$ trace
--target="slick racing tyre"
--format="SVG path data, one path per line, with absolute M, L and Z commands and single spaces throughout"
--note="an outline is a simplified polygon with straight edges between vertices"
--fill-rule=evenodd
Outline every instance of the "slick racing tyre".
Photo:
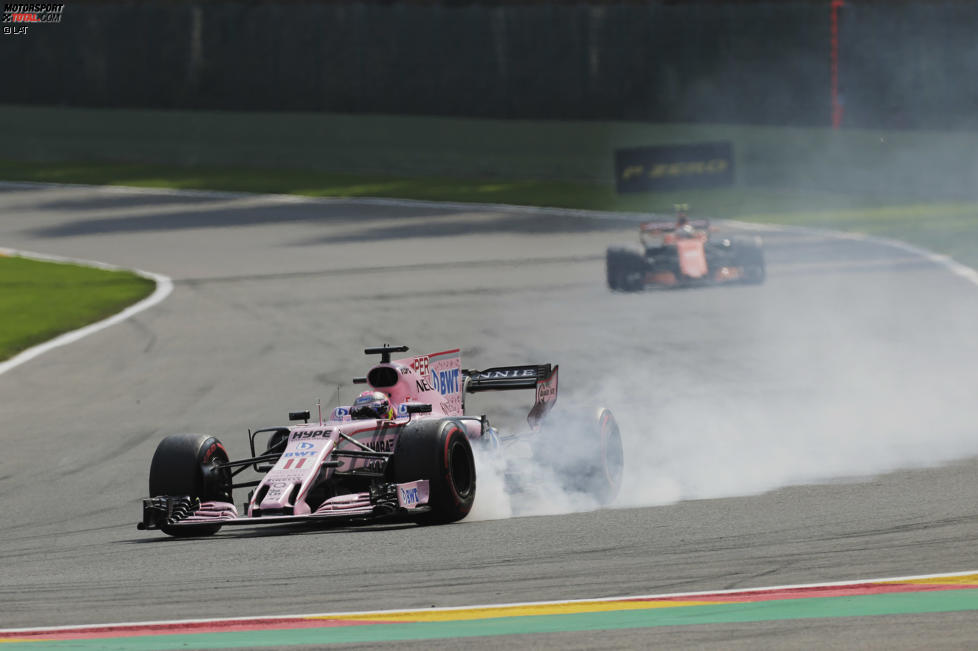
M 202 502 L 213 500 L 231 502 L 231 478 L 228 469 L 218 469 L 218 464 L 228 463 L 228 455 L 220 441 L 212 436 L 200 434 L 178 434 L 165 437 L 158 446 L 151 463 L 149 482 L 149 493 L 151 497 L 166 496 L 189 496 L 197 498 Z M 165 533 L 175 537 L 204 536 L 215 534 L 221 527 L 218 523 L 177 527 L 162 525 L 161 529 Z
M 576 412 L 572 415 L 567 413 L 551 418 L 551 422 L 534 443 L 534 456 L 537 462 L 552 469 L 564 492 L 590 497 L 603 507 L 614 501 L 621 488 L 624 460 L 620 431 L 611 411 L 604 407 L 589 413 Z
M 639 291 L 644 288 L 644 279 L 647 263 L 642 252 L 628 247 L 608 247 L 606 254 L 606 271 L 608 287 L 613 291 L 628 292 Z
M 455 420 L 419 421 L 416 427 L 408 426 L 398 439 L 393 460 L 395 481 L 401 483 L 425 479 L 429 481 L 429 504 L 431 510 L 418 516 L 415 521 L 421 524 L 440 524 L 452 522 L 462 519 L 470 512 L 474 501 L 476 488 L 476 471 L 472 449 L 462 426 Z
M 745 284 L 762 284 L 766 278 L 766 272 L 765 261 L 762 247 L 758 241 L 738 239 L 734 241 L 734 251 L 736 258 L 736 265 L 742 268 L 742 279 Z
M 585 481 L 589 493 L 598 499 L 600 504 L 607 505 L 614 501 L 620 491 L 622 480 L 624 461 L 623 447 L 619 428 L 610 409 L 600 408 L 597 412 L 595 427 L 597 431 L 593 449 L 593 462 L 585 471 Z

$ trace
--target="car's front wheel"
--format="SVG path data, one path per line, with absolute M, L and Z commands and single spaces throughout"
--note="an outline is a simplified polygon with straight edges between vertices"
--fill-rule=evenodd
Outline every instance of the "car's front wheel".
M 393 461 L 395 482 L 401 483 L 425 479 L 429 481 L 429 505 L 431 510 L 414 519 L 420 524 L 440 524 L 452 522 L 462 519 L 470 512 L 474 501 L 476 488 L 476 470 L 471 446 L 462 426 L 455 420 L 421 421 L 415 426 L 408 426 L 399 436 Z
M 629 247 L 617 246 L 607 248 L 606 257 L 606 277 L 608 286 L 612 291 L 631 292 L 639 291 L 644 288 L 644 275 L 648 264 L 642 252 Z
M 149 482 L 150 497 L 167 496 L 189 496 L 204 501 L 221 501 L 230 502 L 232 498 L 231 477 L 225 465 L 228 460 L 227 452 L 219 440 L 212 436 L 201 434 L 178 434 L 165 437 L 158 446 L 151 463 Z M 178 537 L 213 535 L 221 528 L 221 524 L 202 524 L 175 527 L 167 525 L 160 526 L 164 533 Z

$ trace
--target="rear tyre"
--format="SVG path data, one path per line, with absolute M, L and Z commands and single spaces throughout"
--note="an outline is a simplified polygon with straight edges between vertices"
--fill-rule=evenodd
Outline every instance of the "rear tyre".
M 597 411 L 596 422 L 597 435 L 593 449 L 595 461 L 584 471 L 584 479 L 588 492 L 596 498 L 601 505 L 608 505 L 618 496 L 621 487 L 624 463 L 623 447 L 619 428 L 610 409 L 601 408 Z
M 539 437 L 534 446 L 534 455 L 538 462 L 553 469 L 564 491 L 571 494 L 577 493 L 591 497 L 602 507 L 612 503 L 619 493 L 622 481 L 624 462 L 623 447 L 619 428 L 611 411 L 605 408 L 599 408 L 595 412 L 572 415 L 565 414 L 549 426 Z
M 399 436 L 393 461 L 395 482 L 401 483 L 425 479 L 429 481 L 429 504 L 431 510 L 416 517 L 415 521 L 420 524 L 441 524 L 453 522 L 464 518 L 471 510 L 474 500 L 476 488 L 476 471 L 472 449 L 463 427 L 453 420 L 420 422 L 417 427 L 409 427 Z
M 735 244 L 736 249 L 737 263 L 743 270 L 743 282 L 746 284 L 762 284 L 766 278 L 766 269 L 764 256 L 762 247 L 758 242 L 750 241 L 737 240 Z
M 189 496 L 198 498 L 202 501 L 232 501 L 231 476 L 226 468 L 220 469 L 217 465 L 228 463 L 227 451 L 217 438 L 202 434 L 178 434 L 166 437 L 158 445 L 151 464 L 149 480 L 149 492 L 151 497 L 164 496 Z M 164 533 L 177 537 L 204 536 L 215 534 L 221 528 L 221 524 L 204 524 L 181 527 L 160 526 Z
M 644 276 L 647 265 L 645 258 L 642 252 L 626 247 L 608 247 L 606 254 L 606 270 L 607 284 L 612 291 L 631 292 L 639 291 L 644 288 Z

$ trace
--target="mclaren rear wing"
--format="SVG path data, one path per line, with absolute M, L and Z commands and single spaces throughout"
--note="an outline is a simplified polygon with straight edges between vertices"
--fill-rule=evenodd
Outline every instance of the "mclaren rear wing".
M 674 232 L 676 229 L 677 221 L 674 219 L 667 221 L 662 220 L 645 222 L 640 225 L 640 232 L 652 234 Z M 708 230 L 711 222 L 707 219 L 694 219 L 687 222 L 697 230 Z
M 528 415 L 528 420 L 531 427 L 536 427 L 540 421 L 552 408 L 557 398 L 558 376 L 558 366 L 549 364 L 499 367 L 480 370 L 463 369 L 464 391 L 468 393 L 475 393 L 484 391 L 533 389 L 537 392 L 535 402 Z

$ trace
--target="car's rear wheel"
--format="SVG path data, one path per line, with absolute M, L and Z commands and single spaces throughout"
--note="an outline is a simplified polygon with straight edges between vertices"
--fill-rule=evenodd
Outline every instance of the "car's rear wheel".
M 552 468 L 564 492 L 590 497 L 603 507 L 612 503 L 621 489 L 624 464 L 624 456 L 620 430 L 611 411 L 604 407 L 590 413 L 560 414 L 541 432 L 534 444 L 534 455 L 539 464 Z
M 165 437 L 158 446 L 151 463 L 149 482 L 149 492 L 151 497 L 166 496 L 190 496 L 203 501 L 219 501 L 232 502 L 231 476 L 225 466 L 229 458 L 224 447 L 217 438 L 203 434 L 178 434 Z M 212 535 L 222 527 L 218 524 L 203 524 L 179 526 L 162 525 L 161 529 L 169 535 L 179 537 Z
M 588 492 L 596 498 L 601 505 L 610 504 L 617 496 L 621 487 L 624 464 L 623 447 L 619 428 L 610 409 L 598 409 L 596 420 L 597 437 L 594 449 L 594 461 L 585 471 L 585 482 L 588 487 Z
M 766 269 L 763 251 L 761 245 L 753 241 L 737 240 L 734 245 L 736 253 L 737 263 L 743 270 L 743 274 L 742 279 L 745 284 L 762 284 L 766 278 Z
M 425 479 L 429 481 L 429 505 L 431 509 L 414 519 L 420 524 L 441 524 L 460 520 L 470 512 L 474 501 L 476 486 L 476 470 L 471 446 L 462 426 L 454 420 L 419 422 L 416 427 L 407 426 L 399 437 L 393 461 L 395 482 L 401 483 Z

